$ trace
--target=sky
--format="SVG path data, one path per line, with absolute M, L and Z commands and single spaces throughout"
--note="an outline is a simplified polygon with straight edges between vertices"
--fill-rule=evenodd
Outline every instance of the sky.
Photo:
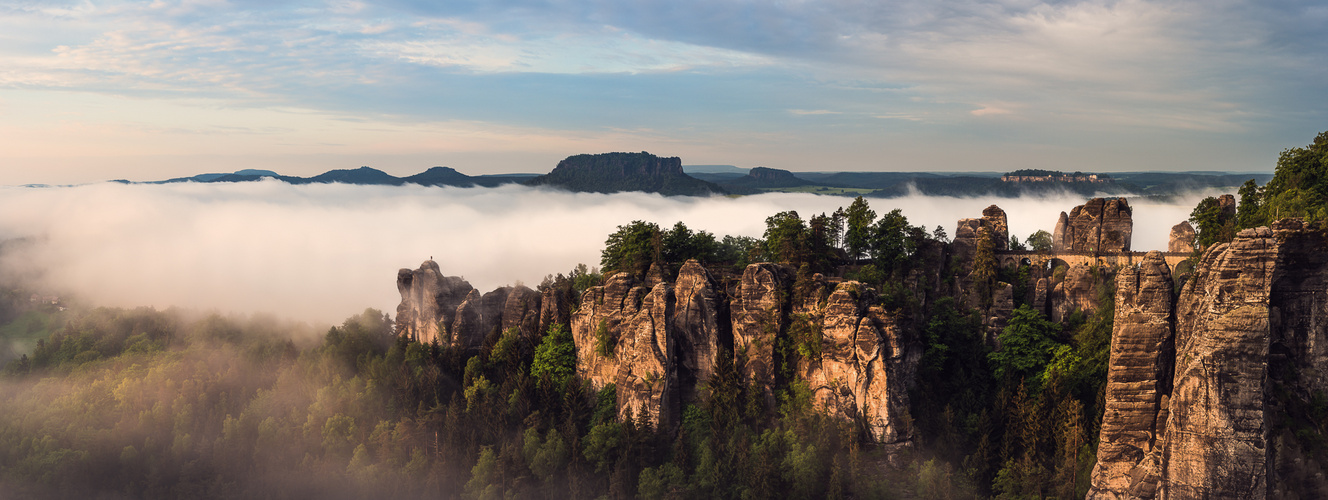
M 398 268 L 417 268 L 425 259 L 434 258 L 445 275 L 461 276 L 483 292 L 519 282 L 535 288 L 547 275 L 570 272 L 578 263 L 596 266 L 608 234 L 635 219 L 670 227 L 676 222 L 717 235 L 762 237 L 766 217 L 791 209 L 805 218 L 849 205 L 851 198 L 792 193 L 772 193 L 740 197 L 668 197 L 643 193 L 577 193 L 512 185 L 481 188 L 325 184 L 293 185 L 269 179 L 260 182 L 143 184 L 99 183 L 65 187 L 0 187 L 0 282 L 22 284 L 33 290 L 60 295 L 78 303 L 102 306 L 169 308 L 175 306 L 201 311 L 264 313 L 317 324 L 336 324 L 369 306 L 394 315 L 400 296 L 394 284 Z M 958 219 L 980 217 L 983 209 L 994 202 L 1006 211 L 1010 233 L 1023 239 L 1038 230 L 1052 231 L 1058 214 L 1084 202 L 1081 195 L 1067 194 L 1011 199 L 956 198 L 921 196 L 869 200 L 878 215 L 898 208 L 911 225 L 940 226 L 953 237 Z M 1195 193 L 1168 201 L 1131 200 L 1134 224 L 1133 250 L 1165 250 L 1171 226 L 1185 220 L 1197 201 L 1209 193 Z
M 1280 150 L 1308 144 L 1328 121 L 1328 4 L 1322 1 L 1187 0 L 1167 1 L 762 1 L 738 0 L 599 1 L 508 1 L 0 0 L 0 185 L 89 183 L 112 179 L 149 180 L 258 167 L 303 176 L 366 165 L 403 177 L 440 164 L 470 174 L 547 171 L 566 155 L 614 151 L 643 151 L 682 158 L 684 164 L 727 164 L 795 170 L 1004 171 L 1022 168 L 1093 171 L 1182 170 L 1271 171 Z

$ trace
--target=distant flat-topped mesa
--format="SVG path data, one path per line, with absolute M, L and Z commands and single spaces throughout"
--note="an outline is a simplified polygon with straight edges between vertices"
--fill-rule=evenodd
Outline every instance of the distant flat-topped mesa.
M 1053 252 L 1079 252 L 1102 253 L 1130 252 L 1132 230 L 1132 210 L 1124 198 L 1104 199 L 1095 197 L 1084 204 L 1073 208 L 1069 214 L 1062 212 L 1053 232 Z
M 683 172 L 681 159 L 677 157 L 659 157 L 645 152 L 628 153 L 580 154 L 563 159 L 550 173 L 527 181 L 526 185 L 559 187 L 570 191 L 607 193 L 633 191 L 657 193 L 668 196 L 680 195 L 703 196 L 726 193 L 718 185 L 691 177 Z

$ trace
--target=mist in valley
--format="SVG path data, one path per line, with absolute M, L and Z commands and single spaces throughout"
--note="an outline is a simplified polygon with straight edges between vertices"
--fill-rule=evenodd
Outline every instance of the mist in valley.
M 28 287 L 98 305 L 124 307 L 148 306 L 257 313 L 333 325 L 369 306 L 392 313 L 399 299 L 394 283 L 396 270 L 433 257 L 445 274 L 462 276 L 481 291 L 521 282 L 533 287 L 549 274 L 566 273 L 579 263 L 597 266 L 607 234 L 636 219 L 668 226 L 680 221 L 690 228 L 722 235 L 762 237 L 767 216 L 793 209 L 805 218 L 849 205 L 851 198 L 785 193 L 737 197 L 666 197 L 643 193 L 594 194 L 535 189 L 514 185 L 495 188 L 404 187 L 333 184 L 296 185 L 265 181 L 244 183 L 98 184 L 67 187 L 0 187 L 0 239 L 10 240 L 0 257 L 5 276 L 24 279 Z M 1026 198 L 961 198 L 917 196 L 868 200 L 878 215 L 899 208 L 913 225 L 942 226 L 952 237 L 957 219 L 980 216 L 982 208 L 997 203 L 1009 216 L 1010 234 L 1023 238 L 1038 230 L 1051 231 L 1059 213 L 1085 201 L 1079 195 Z M 1213 193 L 1204 192 L 1162 201 L 1134 199 L 1134 250 L 1165 249 L 1170 226 L 1186 219 L 1198 200 Z

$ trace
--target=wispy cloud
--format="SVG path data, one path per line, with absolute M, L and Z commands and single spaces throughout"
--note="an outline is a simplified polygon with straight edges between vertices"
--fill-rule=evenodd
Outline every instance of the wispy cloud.
M 1051 164 L 1087 156 L 1079 153 L 1050 156 L 1051 146 L 1113 142 L 1145 145 L 1162 156 L 1123 168 L 1162 168 L 1205 148 L 1244 148 L 1244 153 L 1224 151 L 1210 168 L 1249 168 L 1256 158 L 1302 142 L 1320 129 L 1328 106 L 1319 96 L 1328 93 L 1328 18 L 1322 5 L 1292 3 L 1107 0 L 1065 2 L 891 1 L 751 2 L 737 0 L 613 2 L 427 2 L 414 0 L 281 2 L 165 0 L 152 1 L 31 1 L 0 6 L 0 89 L 28 92 L 56 91 L 153 100 L 208 100 L 214 107 L 303 109 L 332 116 L 409 124 L 456 121 L 584 134 L 608 134 L 646 124 L 670 142 L 702 141 L 716 132 L 741 130 L 803 140 L 802 148 L 832 162 L 867 168 L 882 137 L 900 138 L 891 155 L 922 157 L 959 138 L 991 151 L 1015 154 L 1027 145 L 1044 146 L 1035 163 Z M 766 143 L 731 143 L 727 151 L 759 158 Z M 0 114 L 0 124 L 18 128 L 31 117 Z M 138 119 L 135 108 L 114 109 L 126 123 Z M 1102 160 L 1101 169 L 1127 161 L 1119 156 Z M 856 139 L 828 146 L 823 136 Z M 963 167 L 971 158 L 933 168 Z M 57 103 L 52 115 L 72 111 Z M 827 111 L 817 121 L 798 118 Z M 699 162 L 734 161 L 708 156 Z

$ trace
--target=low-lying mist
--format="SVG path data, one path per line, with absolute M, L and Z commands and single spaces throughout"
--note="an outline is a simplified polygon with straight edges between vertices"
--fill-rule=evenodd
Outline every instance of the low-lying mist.
M 369 306 L 393 313 L 399 298 L 394 285 L 396 270 L 433 257 L 446 274 L 463 276 L 482 291 L 521 280 L 532 287 L 548 274 L 570 271 L 578 262 L 596 266 L 606 237 L 620 225 L 640 219 L 668 226 L 678 221 L 718 235 L 762 236 L 766 216 L 793 209 L 805 218 L 850 204 L 851 198 L 778 193 L 732 198 L 668 198 L 644 193 L 594 194 L 539 190 L 514 185 L 495 188 L 388 187 L 327 184 L 297 186 L 274 181 L 243 183 L 139 185 L 108 183 L 72 187 L 0 188 L 0 239 L 24 238 L 25 245 L 7 245 L 1 265 L 10 276 L 27 276 L 49 291 L 74 295 L 94 305 L 177 307 L 244 312 L 266 312 L 301 320 L 334 323 Z M 942 226 L 952 237 L 957 219 L 980 216 L 982 208 L 996 203 L 1008 213 L 1011 233 L 1023 238 L 1040 229 L 1051 231 L 1059 213 L 1083 202 L 1082 196 L 1060 196 L 1016 199 L 927 197 L 868 200 L 879 215 L 899 207 L 913 225 Z M 1186 219 L 1199 198 L 1213 193 L 1198 193 L 1165 202 L 1134 200 L 1134 250 L 1165 249 L 1170 226 Z

